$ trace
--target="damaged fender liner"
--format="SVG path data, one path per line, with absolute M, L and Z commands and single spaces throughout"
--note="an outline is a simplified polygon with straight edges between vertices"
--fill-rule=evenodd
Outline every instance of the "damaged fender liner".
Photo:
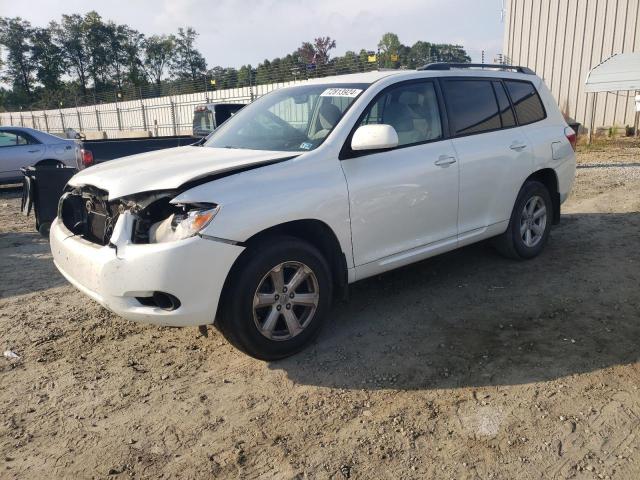
M 297 157 L 299 155 L 292 155 L 265 162 L 252 164 L 217 173 L 206 174 L 189 180 L 175 189 L 140 192 L 108 201 L 108 192 L 90 185 L 76 186 L 67 186 L 59 204 L 58 217 L 70 231 L 94 243 L 105 245 L 109 244 L 114 227 L 119 215 L 126 211 L 132 212 L 136 219 L 131 240 L 135 243 L 149 243 L 148 231 L 151 224 L 166 218 L 181 207 L 170 203 L 171 199 L 192 188 L 222 178 L 286 161 Z M 199 234 L 202 238 L 242 246 L 241 242 Z

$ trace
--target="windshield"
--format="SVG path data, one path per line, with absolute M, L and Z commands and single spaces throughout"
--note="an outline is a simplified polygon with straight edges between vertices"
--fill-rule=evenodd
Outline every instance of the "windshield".
M 209 147 L 288 151 L 307 151 L 315 149 L 327 136 L 337 124 L 353 101 L 367 88 L 369 84 L 323 84 L 321 85 L 308 85 L 277 90 L 259 99 L 241 110 L 228 121 L 209 138 L 204 145 Z

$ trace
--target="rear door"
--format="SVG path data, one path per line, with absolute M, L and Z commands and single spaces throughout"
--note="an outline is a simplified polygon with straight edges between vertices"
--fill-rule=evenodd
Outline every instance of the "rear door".
M 515 116 L 502 83 L 499 79 L 459 77 L 443 79 L 442 84 L 453 138 L 452 142 L 460 163 L 460 198 L 458 225 L 459 235 L 481 233 L 488 227 L 494 226 L 509 219 L 518 191 L 532 169 L 533 157 L 525 133 L 516 123 Z
M 457 230 L 458 188 L 458 167 L 451 141 L 445 138 L 436 82 L 429 80 L 420 80 L 387 87 L 366 109 L 358 126 L 366 124 L 387 124 L 394 127 L 399 136 L 399 145 L 395 149 L 357 154 L 351 152 L 340 162 L 348 184 L 354 260 L 358 267 L 399 253 L 447 239 L 455 242 Z
M 42 158 L 45 150 L 44 146 L 28 134 L 12 130 L 8 130 L 0 129 L 0 179 L 4 180 L 19 179 L 22 175 L 20 170 L 21 168 L 33 165 Z

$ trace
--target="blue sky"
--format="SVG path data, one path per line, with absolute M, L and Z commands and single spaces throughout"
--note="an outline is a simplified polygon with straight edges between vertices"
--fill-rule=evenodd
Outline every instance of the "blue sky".
M 270 59 L 293 51 L 304 41 L 311 41 L 315 36 L 328 35 L 337 41 L 337 54 L 362 48 L 374 50 L 382 34 L 389 31 L 396 33 L 404 44 L 410 45 L 419 40 L 441 43 L 458 43 L 463 45 L 475 61 L 480 61 L 480 51 L 485 48 L 489 62 L 502 50 L 503 25 L 500 16 L 502 0 L 247 0 L 241 1 L 219 0 L 215 1 L 191 0 L 111 0 L 107 1 L 69 0 L 62 2 L 47 0 L 28 0 L 15 9 L 16 3 L 0 0 L 0 16 L 21 16 L 36 25 L 43 26 L 52 20 L 58 20 L 63 13 L 84 13 L 90 10 L 97 10 L 104 18 L 127 24 L 146 34 L 175 32 L 180 26 L 193 26 L 199 33 L 198 46 L 210 66 L 238 66 L 249 63 L 255 65 L 266 58 Z

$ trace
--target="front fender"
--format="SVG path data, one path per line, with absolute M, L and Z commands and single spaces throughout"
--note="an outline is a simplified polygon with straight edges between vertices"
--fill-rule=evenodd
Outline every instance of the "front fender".
M 306 155 L 283 162 L 233 174 L 195 187 L 180 194 L 173 201 L 179 203 L 189 203 L 206 202 L 220 204 L 220 210 L 211 224 L 202 231 L 203 235 L 241 242 L 271 227 L 296 220 L 314 219 L 324 222 L 333 230 L 347 258 L 348 267 L 353 267 L 349 213 L 348 192 L 345 179 L 337 158 L 326 158 L 313 151 Z

